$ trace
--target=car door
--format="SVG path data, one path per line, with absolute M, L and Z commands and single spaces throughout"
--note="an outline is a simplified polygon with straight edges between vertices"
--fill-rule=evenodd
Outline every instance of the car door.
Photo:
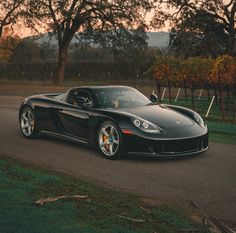
M 65 103 L 64 107 L 60 109 L 57 109 L 58 116 L 60 124 L 60 126 L 62 130 L 66 135 L 76 137 L 84 140 L 88 140 L 89 138 L 89 131 L 90 109 L 92 106 L 92 102 L 90 102 L 91 106 L 86 107 L 86 108 L 73 104 L 73 99 L 71 99 L 69 103 Z M 76 92 L 71 94 L 75 96 L 80 96 L 85 98 L 89 98 L 89 101 L 93 101 L 91 95 L 88 90 L 80 89 L 74 91 Z

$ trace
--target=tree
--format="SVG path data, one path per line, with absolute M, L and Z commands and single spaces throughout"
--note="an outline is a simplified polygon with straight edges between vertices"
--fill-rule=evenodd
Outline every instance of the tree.
M 186 76 L 186 80 L 187 86 L 191 91 L 192 107 L 194 110 L 195 108 L 195 106 L 194 93 L 197 88 L 202 88 L 204 84 L 205 83 L 206 83 L 211 73 L 212 69 L 212 59 L 208 58 L 196 57 L 190 57 L 184 61 L 184 72 Z
M 117 32 L 122 29 L 131 29 L 134 27 L 138 28 L 143 24 L 145 12 L 151 9 L 152 2 L 148 0 L 135 0 L 137 1 L 129 0 L 127 1 L 119 0 L 47 0 L 28 0 L 29 5 L 28 18 L 28 24 L 35 28 L 38 25 L 45 26 L 48 31 L 57 36 L 59 55 L 54 80 L 55 82 L 60 83 L 63 81 L 66 62 L 68 53 L 68 49 L 72 39 L 79 32 L 90 30 L 112 31 Z
M 235 100 L 235 77 L 236 67 L 235 58 L 232 57 L 228 55 L 224 55 L 222 56 L 217 58 L 214 63 L 211 76 L 211 81 L 214 86 L 217 87 L 219 93 L 220 101 L 220 108 L 222 115 L 223 121 L 225 118 L 224 99 L 223 93 L 226 89 L 228 85 L 229 86 L 231 90 L 234 97 L 234 102 Z
M 40 49 L 40 56 L 43 62 L 50 63 L 55 63 L 57 60 L 58 55 L 57 54 L 57 47 L 58 46 L 54 45 L 49 44 L 51 43 L 45 42 L 39 45 Z
M 9 61 L 14 51 L 20 40 L 20 38 L 16 35 L 17 36 L 12 36 L 10 32 L 6 26 L 4 32 L 0 40 L 0 62 L 5 63 Z
M 156 60 L 155 64 L 151 67 L 150 71 L 153 71 L 154 78 L 156 79 L 156 84 L 158 92 L 159 101 L 161 100 L 160 95 L 161 86 L 163 86 L 167 85 L 169 94 L 169 100 L 171 104 L 172 102 L 172 97 L 171 88 L 173 85 L 174 87 L 176 83 L 178 64 L 179 66 L 179 59 L 175 57 L 171 56 L 160 56 L 156 58 Z
M 167 85 L 169 90 L 169 98 L 171 103 L 171 87 L 180 87 L 185 89 L 185 97 L 187 101 L 187 88 L 191 89 L 192 102 L 192 106 L 194 110 L 195 108 L 194 95 L 194 91 L 198 88 L 203 88 L 207 83 L 212 71 L 213 63 L 213 59 L 209 58 L 195 57 L 191 57 L 187 59 L 179 58 L 171 56 L 160 56 L 156 58 L 156 61 L 153 66 L 149 69 L 147 74 L 152 72 L 156 80 L 157 89 L 159 94 L 161 87 Z
M 170 20 L 172 28 L 171 39 L 171 45 L 180 49 L 187 46 L 187 49 L 191 49 L 192 44 L 195 49 L 196 47 L 195 53 L 201 46 L 208 49 L 208 52 L 213 53 L 217 45 L 220 49 L 224 49 L 223 53 L 231 55 L 233 54 L 235 48 L 236 18 L 236 0 L 207 0 L 209 1 L 201 0 L 157 0 L 159 6 L 156 11 L 152 24 L 155 27 L 160 27 L 164 25 L 165 20 Z M 166 6 L 170 10 L 166 12 Z
M 187 16 L 174 26 L 172 28 L 170 32 L 170 39 L 169 44 L 170 48 L 174 50 L 178 55 L 187 57 L 198 56 L 209 56 L 216 57 L 220 54 L 225 53 L 225 43 L 227 40 L 227 36 L 222 25 L 218 23 L 216 19 L 208 16 L 203 11 L 199 11 L 194 14 L 190 14 Z
M 14 25 L 17 21 L 22 12 L 22 7 L 25 0 L 1 0 L 0 3 L 0 38 L 2 37 L 4 30 L 4 29 L 7 25 L 8 27 Z
M 113 56 L 116 63 L 120 64 L 124 64 L 124 62 L 131 64 L 136 69 L 136 73 L 139 73 L 141 65 L 144 63 L 145 50 L 146 52 L 148 45 L 147 41 L 148 37 L 144 27 L 140 26 L 139 28 L 135 29 L 130 29 L 122 28 L 116 31 L 108 30 L 110 31 L 98 30 L 88 30 L 80 34 L 80 38 L 84 44 L 88 44 L 92 47 L 98 47 L 102 46 L 102 48 L 109 50 Z
M 188 99 L 188 95 L 187 90 L 188 86 L 187 85 L 188 79 L 185 65 L 186 61 L 185 59 L 179 58 L 178 57 L 178 62 L 176 68 L 176 80 L 177 84 L 180 88 L 184 88 L 185 96 L 185 100 L 187 103 Z
M 16 63 L 38 63 L 42 61 L 40 55 L 40 48 L 38 44 L 32 41 L 28 40 L 21 40 L 21 41 L 16 47 L 13 53 L 11 58 L 11 62 Z

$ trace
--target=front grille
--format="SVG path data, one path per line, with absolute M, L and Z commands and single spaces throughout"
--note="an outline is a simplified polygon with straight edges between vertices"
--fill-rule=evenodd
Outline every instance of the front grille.
M 149 149 L 151 152 L 160 153 L 173 153 L 177 154 L 179 153 L 190 152 L 199 151 L 206 148 L 208 145 L 208 138 L 207 136 L 203 136 L 201 137 L 194 138 L 188 139 L 173 140 L 165 141 L 159 141 L 149 147 Z

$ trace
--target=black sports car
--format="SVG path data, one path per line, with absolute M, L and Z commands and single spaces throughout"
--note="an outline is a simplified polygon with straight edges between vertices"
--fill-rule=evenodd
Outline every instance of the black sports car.
M 199 114 L 186 108 L 172 105 L 159 105 L 155 104 L 156 96 L 152 95 L 150 100 L 145 96 L 135 89 L 127 86 L 84 86 L 70 89 L 67 93 L 38 95 L 29 97 L 24 100 L 20 108 L 19 115 L 19 119 L 21 130 L 24 136 L 28 138 L 34 138 L 40 134 L 45 134 L 54 136 L 93 146 L 98 148 L 105 158 L 111 159 L 115 159 L 119 158 L 126 153 L 165 157 L 172 157 L 177 156 L 190 155 L 206 151 L 208 148 L 208 131 L 207 127 Z

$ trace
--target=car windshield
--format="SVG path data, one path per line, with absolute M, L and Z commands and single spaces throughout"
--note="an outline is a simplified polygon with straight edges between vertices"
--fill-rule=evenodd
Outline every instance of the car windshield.
M 93 91 L 95 102 L 96 107 L 99 108 L 123 108 L 132 107 L 143 106 L 147 105 L 152 104 L 150 100 L 145 96 L 141 93 L 135 89 L 127 87 L 112 87 L 108 88 L 100 88 Z

